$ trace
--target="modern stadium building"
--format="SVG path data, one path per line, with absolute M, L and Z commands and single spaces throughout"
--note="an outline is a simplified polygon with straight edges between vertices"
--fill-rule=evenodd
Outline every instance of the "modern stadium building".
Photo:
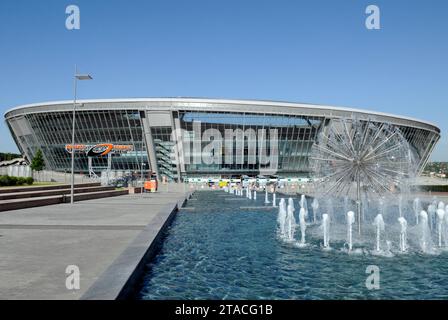
M 317 134 L 331 124 L 334 119 L 351 118 L 378 123 L 386 123 L 396 126 L 407 140 L 421 171 L 440 137 L 440 128 L 430 123 L 410 118 L 383 113 L 321 105 L 268 101 L 183 98 L 144 98 L 132 99 L 79 100 L 76 105 L 76 123 L 75 144 L 72 146 L 72 127 L 73 101 L 64 101 L 41 103 L 19 106 L 6 112 L 5 117 L 7 124 L 20 151 L 29 162 L 38 150 L 42 150 L 46 166 L 50 170 L 69 172 L 71 168 L 71 152 L 75 152 L 75 172 L 96 175 L 105 170 L 132 173 L 154 171 L 160 177 L 165 176 L 170 180 L 180 181 L 191 177 L 221 177 L 256 176 L 269 166 L 270 173 L 283 177 L 307 177 L 309 173 L 309 155 Z M 208 147 L 213 141 L 217 144 L 212 148 Z M 223 137 L 219 143 L 217 137 Z

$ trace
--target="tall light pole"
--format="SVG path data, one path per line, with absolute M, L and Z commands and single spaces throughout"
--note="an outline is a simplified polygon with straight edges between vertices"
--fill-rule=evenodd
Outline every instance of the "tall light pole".
M 78 74 L 76 65 L 75 67 L 74 82 L 74 97 L 72 115 L 72 125 L 71 158 L 71 204 L 75 203 L 74 202 L 74 170 L 75 148 L 75 134 L 76 120 L 75 116 L 76 112 L 76 104 L 77 84 L 77 80 L 92 80 L 92 77 L 88 74 Z

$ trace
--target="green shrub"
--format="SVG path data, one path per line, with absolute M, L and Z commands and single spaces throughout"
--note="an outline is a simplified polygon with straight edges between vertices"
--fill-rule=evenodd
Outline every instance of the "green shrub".
M 26 177 L 18 177 L 17 180 L 16 185 L 20 185 L 19 186 L 26 184 Z
M 34 183 L 34 179 L 32 177 L 28 177 L 24 179 L 27 180 L 24 182 L 28 185 L 32 185 Z
M 18 182 L 18 177 L 12 176 L 7 176 L 8 178 L 8 186 L 16 186 Z
M 4 175 L 0 175 L 0 186 L 7 186 L 8 181 L 7 177 L 9 176 Z
M 28 185 L 32 185 L 34 181 L 35 180 L 31 177 L 17 177 L 5 175 L 1 175 L 0 178 L 0 186 L 19 186 L 27 184 Z

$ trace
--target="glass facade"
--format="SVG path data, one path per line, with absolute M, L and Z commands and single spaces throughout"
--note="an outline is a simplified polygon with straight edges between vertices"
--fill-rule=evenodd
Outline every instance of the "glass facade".
M 316 111 L 311 109 L 306 112 L 270 108 L 254 103 L 248 108 L 242 105 L 241 110 L 224 105 L 192 103 L 187 101 L 174 107 L 161 105 L 165 116 L 157 118 L 153 109 L 157 109 L 157 103 L 150 107 L 144 104 L 134 107 L 96 103 L 88 108 L 79 107 L 76 112 L 76 124 L 75 147 L 84 146 L 76 153 L 75 171 L 87 174 L 90 169 L 100 171 L 109 168 L 114 171 L 133 172 L 152 170 L 171 181 L 190 176 L 221 176 L 256 175 L 274 164 L 272 173 L 281 176 L 306 176 L 309 171 L 309 156 L 312 145 L 318 133 L 326 127 L 334 116 L 332 110 Z M 7 123 L 20 150 L 29 161 L 38 149 L 42 149 L 48 170 L 71 171 L 71 155 L 67 146 L 71 146 L 72 112 L 70 104 L 60 108 L 41 106 L 13 110 L 5 115 Z M 421 167 L 427 160 L 434 146 L 440 137 L 438 128 L 434 127 L 427 129 L 413 125 L 411 120 L 404 119 L 396 124 L 411 145 L 413 152 Z M 107 155 L 89 156 L 87 151 L 101 144 L 111 144 L 115 148 Z M 145 116 L 149 122 L 145 124 Z
M 267 159 L 271 158 L 269 152 L 274 148 L 273 144 L 277 144 L 277 152 L 278 158 L 276 167 L 279 174 L 307 173 L 308 169 L 308 154 L 314 139 L 324 119 L 320 117 L 308 117 L 296 115 L 286 115 L 243 113 L 180 111 L 175 113 L 174 117 L 179 119 L 180 125 L 183 131 L 183 143 L 185 166 L 185 172 L 192 174 L 218 173 L 229 174 L 256 174 L 267 164 L 260 155 L 265 150 Z M 213 128 L 222 138 L 221 151 L 217 156 L 218 160 L 211 164 L 195 161 L 197 150 L 203 151 L 210 142 L 209 138 L 204 140 L 204 133 Z
M 77 110 L 76 118 L 75 145 L 94 146 L 98 144 L 110 143 L 116 145 L 128 146 L 130 150 L 126 152 L 111 152 L 110 170 L 133 172 L 142 170 L 141 163 L 149 169 L 146 147 L 144 142 L 139 110 L 107 110 L 89 111 Z M 71 170 L 71 155 L 67 150 L 66 146 L 71 145 L 72 137 L 72 111 L 60 112 L 34 113 L 21 116 L 7 121 L 22 151 L 30 160 L 38 149 L 42 150 L 47 168 L 54 170 L 67 172 Z M 86 152 L 76 152 L 75 161 L 75 172 L 88 173 L 89 169 L 88 157 Z M 99 172 L 108 168 L 108 156 L 91 157 L 91 167 Z

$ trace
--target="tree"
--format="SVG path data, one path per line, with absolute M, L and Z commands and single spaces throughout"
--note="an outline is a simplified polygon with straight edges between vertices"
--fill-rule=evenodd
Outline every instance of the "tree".
M 32 160 L 31 165 L 30 164 L 31 169 L 37 171 L 41 171 L 44 167 L 45 163 L 44 162 L 42 151 L 39 149 L 36 153 Z

